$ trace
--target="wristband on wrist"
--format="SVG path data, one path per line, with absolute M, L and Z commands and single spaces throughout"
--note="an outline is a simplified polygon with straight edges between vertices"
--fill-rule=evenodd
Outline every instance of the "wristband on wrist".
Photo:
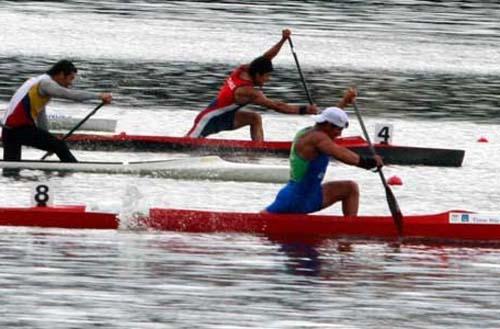
M 307 114 L 307 106 L 305 105 L 301 106 L 299 106 L 299 114 L 303 115 L 306 114 Z
M 360 160 L 357 166 L 368 170 L 373 168 L 377 166 L 377 163 L 374 157 L 368 156 L 360 156 Z

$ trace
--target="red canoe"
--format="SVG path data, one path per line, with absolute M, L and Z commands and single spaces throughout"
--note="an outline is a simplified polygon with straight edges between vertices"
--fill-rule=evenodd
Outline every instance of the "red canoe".
M 177 209 L 154 209 L 150 210 L 149 218 L 144 220 L 147 227 L 160 230 L 209 233 L 214 232 L 231 232 L 264 234 L 269 236 L 289 238 L 298 237 L 336 238 L 341 237 L 359 238 L 394 239 L 398 238 L 397 232 L 392 217 L 388 216 L 364 216 L 348 218 L 341 216 L 322 215 L 272 214 L 223 212 L 189 210 Z M 500 242 L 500 216 L 475 214 L 463 211 L 451 211 L 437 214 L 405 216 L 403 238 L 407 240 L 445 240 L 477 242 Z
M 222 154 L 247 153 L 256 154 L 270 154 L 288 156 L 291 145 L 290 141 L 272 141 L 256 142 L 244 140 L 201 138 L 129 135 L 122 133 L 115 135 L 103 135 L 77 134 L 70 136 L 67 140 L 72 148 L 91 150 L 115 150 L 158 151 L 195 151 L 199 153 Z M 398 146 L 391 144 L 375 144 L 376 152 L 383 157 L 386 164 L 443 166 L 450 167 L 458 167 L 462 165 L 465 152 L 463 150 L 417 147 Z M 337 144 L 347 147 L 357 153 L 366 155 L 371 154 L 366 141 L 358 136 L 337 138 Z
M 141 227 L 158 230 L 200 233 L 229 232 L 259 234 L 282 240 L 294 240 L 336 238 L 352 238 L 394 240 L 398 238 L 393 219 L 389 216 L 362 216 L 349 218 L 340 216 L 320 215 L 300 215 L 284 214 L 278 215 L 254 213 L 221 212 L 177 209 L 164 209 L 152 208 L 148 215 L 133 223 L 134 228 Z M 450 211 L 437 214 L 404 216 L 403 241 L 454 242 L 463 242 L 500 244 L 500 215 L 476 214 L 463 211 Z M 116 214 L 97 212 L 87 212 L 84 206 L 56 206 L 52 207 L 32 207 L 0 208 L 0 226 L 16 226 L 85 229 L 116 229 L 120 226 Z
M 84 205 L 72 205 L 68 206 L 36 207 L 26 207 L 0 208 L 0 225 L 5 226 L 18 226 L 33 227 L 56 228 L 79 229 L 117 229 L 119 222 L 115 214 L 94 212 L 87 212 Z

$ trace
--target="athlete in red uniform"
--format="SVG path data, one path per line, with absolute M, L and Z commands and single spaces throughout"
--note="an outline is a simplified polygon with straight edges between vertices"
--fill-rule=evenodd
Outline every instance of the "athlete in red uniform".
M 292 105 L 267 98 L 260 89 L 270 78 L 273 70 L 272 60 L 278 53 L 291 34 L 290 30 L 284 29 L 281 40 L 261 56 L 256 58 L 249 64 L 240 66 L 233 71 L 223 84 L 216 99 L 196 117 L 193 126 L 186 135 L 189 137 L 198 138 L 207 136 L 225 130 L 234 130 L 249 125 L 252 140 L 261 142 L 264 138 L 261 116 L 257 113 L 241 109 L 245 106 L 251 104 L 259 105 L 282 113 L 293 114 L 316 114 L 318 110 L 317 105 Z

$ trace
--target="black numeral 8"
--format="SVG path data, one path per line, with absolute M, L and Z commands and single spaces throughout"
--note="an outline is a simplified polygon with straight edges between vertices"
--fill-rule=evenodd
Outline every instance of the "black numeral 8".
M 49 201 L 49 196 L 48 191 L 49 193 L 49 187 L 46 185 L 38 185 L 35 190 L 36 192 L 34 198 L 37 204 L 37 206 L 46 206 L 48 201 Z

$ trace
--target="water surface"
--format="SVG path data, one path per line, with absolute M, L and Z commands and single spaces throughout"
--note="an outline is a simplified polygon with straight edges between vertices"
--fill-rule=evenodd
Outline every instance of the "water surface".
M 360 92 L 359 103 L 370 133 L 376 123 L 391 123 L 395 126 L 394 144 L 464 149 L 467 154 L 462 168 L 385 167 L 386 176 L 399 175 L 405 185 L 393 188 L 404 214 L 443 212 L 452 208 L 497 213 L 500 195 L 498 174 L 500 134 L 499 125 L 500 50 L 499 35 L 500 4 L 462 1 L 294 1 L 241 3 L 237 1 L 0 1 L 0 104 L 4 107 L 19 84 L 31 76 L 39 74 L 60 58 L 71 58 L 80 69 L 76 87 L 96 91 L 111 90 L 116 100 L 95 115 L 118 120 L 118 133 L 182 136 L 190 127 L 195 115 L 212 100 L 226 74 L 236 66 L 249 61 L 278 41 L 283 27 L 292 28 L 295 48 L 314 99 L 321 107 L 335 104 L 348 86 L 356 85 Z M 499 249 L 464 245 L 445 246 L 411 244 L 397 245 L 381 241 L 326 240 L 314 247 L 297 244 L 282 244 L 262 236 L 235 234 L 182 234 L 173 232 L 65 230 L 1 227 L 2 267 L 0 279 L 1 326 L 12 328 L 424 328 L 499 327 Z M 151 206 L 236 211 L 258 211 L 270 203 L 281 186 L 273 184 L 171 180 L 162 178 L 77 173 L 62 177 L 34 171 L 24 172 L 21 180 L 0 178 L 0 205 L 5 206 L 29 205 L 32 185 L 48 181 L 54 189 L 56 204 L 86 204 L 90 209 L 120 213 L 146 212 Z M 355 179 L 361 188 L 361 214 L 388 214 L 384 191 L 376 174 L 336 163 L 329 166 L 327 179 Z M 307 101 L 287 44 L 276 59 L 274 77 L 264 91 L 271 97 L 303 105 Z M 297 130 L 312 123 L 309 118 L 262 112 L 267 140 L 290 140 Z M 75 151 L 78 159 L 103 161 L 156 159 L 190 155 L 186 154 L 95 152 Z M 96 105 L 55 101 L 48 107 L 51 112 L 82 117 Z M 249 139 L 248 129 L 222 133 L 216 137 Z M 353 115 L 346 135 L 362 134 Z M 38 159 L 43 152 L 25 149 L 24 158 Z M 253 160 L 284 165 L 286 160 L 267 158 Z M 321 213 L 340 214 L 339 204 Z M 491 143 L 480 144 L 475 141 L 485 135 Z

